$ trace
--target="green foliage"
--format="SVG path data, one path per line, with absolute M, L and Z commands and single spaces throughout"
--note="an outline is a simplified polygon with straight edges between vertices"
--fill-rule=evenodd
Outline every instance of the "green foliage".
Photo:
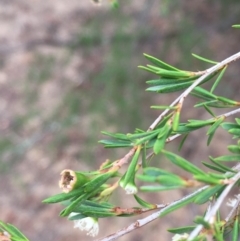
M 147 130 L 136 129 L 134 133 L 111 133 L 107 131 L 102 132 L 108 138 L 98 142 L 109 148 L 125 148 L 127 153 L 124 157 L 112 161 L 108 160 L 101 165 L 99 169 L 88 173 L 84 172 L 75 172 L 82 175 L 70 176 L 63 176 L 59 183 L 62 189 L 62 193 L 46 198 L 43 203 L 61 203 L 64 207 L 59 216 L 77 221 L 89 218 L 96 219 L 112 217 L 129 217 L 155 210 L 157 214 L 155 219 L 163 217 L 189 205 L 201 205 L 206 204 L 207 208 L 203 214 L 192 218 L 194 225 L 171 229 L 168 231 L 177 234 L 187 234 L 190 240 L 206 240 L 210 238 L 214 240 L 221 241 L 231 233 L 231 240 L 239 240 L 239 214 L 238 205 L 240 201 L 239 194 L 236 199 L 229 216 L 224 219 L 220 217 L 221 207 L 223 201 L 229 194 L 231 190 L 239 187 L 240 171 L 239 165 L 240 157 L 240 119 L 236 117 L 235 122 L 224 122 L 227 118 L 240 112 L 240 102 L 221 95 L 216 94 L 216 89 L 224 78 L 228 65 L 240 57 L 239 52 L 238 55 L 222 62 L 216 62 L 194 54 L 195 58 L 214 65 L 206 70 L 197 72 L 182 70 L 152 56 L 143 54 L 151 64 L 138 67 L 153 74 L 157 77 L 146 82 L 149 86 L 146 90 L 155 94 L 168 94 L 174 92 L 183 92 L 169 105 L 162 105 L 152 106 L 152 108 L 164 110 Z M 213 138 L 219 128 L 223 128 L 233 139 L 237 139 L 237 143 L 227 146 L 228 151 L 232 154 L 223 155 L 216 157 L 209 157 L 209 161 L 203 161 L 196 164 L 176 153 L 168 147 L 167 143 L 172 142 L 180 136 L 184 136 L 179 149 L 183 147 L 186 140 L 195 131 L 199 129 L 208 136 L 206 146 L 218 143 Z M 141 198 L 136 194 L 139 190 L 147 192 L 167 192 L 175 189 L 182 189 L 190 193 L 176 201 L 165 204 L 154 204 Z M 180 118 L 185 117 L 185 111 L 182 107 L 190 94 L 197 99 L 197 103 L 191 103 L 193 108 L 201 108 L 213 117 L 209 119 L 190 119 L 183 122 Z M 115 206 L 112 202 L 111 197 L 118 188 L 123 188 L 127 194 L 134 195 L 135 200 L 139 206 L 127 208 Z M 12 240 L 27 241 L 26 237 L 14 226 L 0 222 L 0 236 L 7 232 Z M 219 115 L 214 114 L 214 108 L 224 109 L 229 108 L 234 109 Z M 154 156 L 159 156 L 159 163 L 153 165 L 150 160 Z M 165 159 L 171 164 L 166 167 L 161 166 L 161 159 Z M 85 181 L 79 185 L 74 185 L 82 176 L 86 177 Z M 114 8 L 118 8 L 118 2 L 114 0 L 110 2 Z M 49 71 L 39 78 L 41 81 L 49 75 Z M 228 162 L 236 162 L 237 165 L 228 166 Z M 148 223 L 152 221 L 152 215 L 147 218 Z M 139 180 L 145 184 L 136 184 Z M 237 29 L 240 25 L 232 25 Z M 127 170 L 122 170 L 125 165 Z M 205 127 L 209 127 L 206 132 Z M 201 164 L 207 168 L 205 170 Z
M 209 156 L 210 162 L 203 161 L 202 164 L 209 169 L 206 171 L 177 154 L 167 150 L 167 143 L 174 140 L 179 136 L 185 135 L 179 147 L 184 146 L 185 140 L 196 130 L 208 127 L 206 134 L 208 138 L 206 145 L 210 145 L 217 130 L 221 127 L 238 140 L 240 136 L 240 119 L 236 118 L 236 123 L 224 121 L 229 116 L 239 112 L 239 108 L 216 117 L 213 108 L 239 107 L 239 102 L 213 93 L 223 77 L 228 65 L 208 60 L 200 56 L 194 55 L 198 59 L 220 66 L 211 71 L 194 72 L 181 70 L 145 53 L 144 56 L 154 65 L 140 66 L 141 68 L 157 75 L 158 79 L 146 81 L 151 86 L 146 90 L 163 94 L 186 89 L 170 106 L 153 106 L 153 108 L 165 110 L 160 116 L 150 127 L 147 131 L 136 129 L 134 133 L 129 134 L 101 132 L 109 138 L 99 142 L 107 148 L 132 148 L 123 158 L 112 162 L 108 161 L 97 170 L 87 183 L 69 192 L 56 195 L 43 201 L 47 203 L 53 203 L 67 200 L 66 207 L 61 211 L 60 216 L 68 216 L 73 219 L 89 217 L 96 218 L 104 218 L 112 216 L 131 216 L 151 210 L 158 209 L 158 205 L 152 204 L 137 196 L 138 187 L 135 183 L 136 179 L 153 185 L 143 185 L 139 189 L 146 192 L 167 191 L 175 189 L 195 189 L 195 191 L 187 196 L 164 207 L 158 215 L 162 217 L 190 204 L 200 205 L 211 202 L 225 195 L 227 187 L 239 179 L 234 177 L 239 175 L 238 170 L 222 163 L 239 161 L 240 148 L 239 141 L 237 145 L 229 145 L 228 150 L 234 154 L 214 158 Z M 216 240 L 223 240 L 223 228 L 221 218 L 212 225 L 209 221 L 208 214 L 194 218 L 195 226 L 172 229 L 170 231 L 180 234 L 184 232 L 192 232 L 200 226 L 209 231 Z M 188 93 L 204 101 L 192 106 L 202 108 L 213 117 L 207 120 L 197 119 L 191 119 L 186 122 L 182 122 L 180 117 L 185 115 L 181 108 Z M 115 208 L 109 199 L 119 185 L 129 194 L 133 194 L 140 207 L 129 209 Z M 188 177 L 158 167 L 150 166 L 151 157 L 160 154 L 171 162 L 173 166 L 180 168 L 186 173 Z M 235 220 L 233 229 L 233 241 L 237 236 L 238 224 Z M 121 167 L 129 162 L 126 173 L 121 172 Z M 203 232 L 201 236 L 195 235 L 196 240 L 206 239 Z M 198 86 L 207 82 L 211 83 L 207 88 Z M 113 179 L 118 179 L 113 185 L 108 182 Z M 69 214 L 78 213 L 73 217 Z M 212 82 L 217 74 L 216 80 Z M 219 205 L 215 211 L 220 209 Z
M 16 228 L 16 227 L 11 224 L 3 223 L 5 222 L 0 221 L 0 240 L 7 241 L 29 241 L 21 232 L 21 231 Z

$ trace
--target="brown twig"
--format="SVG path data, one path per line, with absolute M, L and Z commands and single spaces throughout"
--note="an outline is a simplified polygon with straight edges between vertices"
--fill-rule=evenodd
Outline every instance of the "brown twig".
M 106 237 L 98 239 L 98 240 L 95 241 L 110 241 L 115 240 L 120 237 L 136 229 L 146 225 L 147 224 L 157 219 L 166 209 L 171 207 L 184 200 L 185 199 L 189 198 L 203 191 L 209 187 L 208 185 L 207 185 L 188 195 L 184 197 L 165 206 L 165 207 L 158 211 L 142 219 L 140 219 L 136 221 L 128 226 Z

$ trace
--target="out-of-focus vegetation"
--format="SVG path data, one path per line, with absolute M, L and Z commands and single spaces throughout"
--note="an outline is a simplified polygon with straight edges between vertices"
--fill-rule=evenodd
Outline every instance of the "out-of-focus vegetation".
M 136 67 L 145 63 L 142 53 L 151 54 L 183 69 L 202 69 L 208 66 L 190 56 L 192 52 L 218 61 L 237 51 L 239 47 L 239 31 L 232 31 L 231 25 L 237 23 L 240 9 L 239 1 L 155 1 L 157 0 L 120 2 L 120 7 L 116 10 L 110 9 L 107 4 L 97 7 L 87 2 L 71 1 L 63 3 L 59 0 L 50 2 L 26 2 L 22 0 L 10 3 L 1 3 L 2 34 L 4 38 L 0 41 L 1 62 L 0 89 L 1 111 L 0 170 L 2 174 L 1 195 L 5 196 L 1 204 L 5 210 L 1 219 L 15 223 L 31 240 L 65 240 L 65 236 L 53 226 L 57 223 L 66 226 L 65 222 L 57 220 L 50 222 L 48 226 L 52 233 L 46 233 L 44 238 L 40 235 L 45 229 L 44 220 L 48 219 L 49 208 L 42 205 L 41 200 L 57 189 L 56 185 L 59 171 L 72 165 L 78 168 L 81 164 L 86 170 L 88 165 L 96 166 L 107 158 L 117 158 L 122 154 L 111 151 L 105 151 L 97 142 L 101 137 L 100 130 L 114 131 L 131 132 L 136 126 L 145 129 L 158 114 L 156 110 L 150 110 L 149 106 L 162 102 L 169 105 L 170 100 L 167 94 L 163 99 L 145 92 L 145 81 L 149 78 L 146 73 Z M 232 96 L 238 94 L 239 84 L 235 78 L 239 73 L 238 67 L 234 65 L 228 80 L 233 84 L 223 90 Z M 37 214 L 41 223 L 25 228 Z M 186 152 L 193 156 L 190 143 Z M 53 209 L 50 216 L 52 219 L 57 212 Z M 72 237 L 80 237 L 76 231 Z M 141 237 L 136 236 L 136 240 L 145 240 Z M 73 229 L 70 223 L 68 231 Z M 194 155 L 199 154 L 195 149 Z M 199 149 L 203 148 L 199 142 Z M 44 188 L 49 184 L 49 189 Z

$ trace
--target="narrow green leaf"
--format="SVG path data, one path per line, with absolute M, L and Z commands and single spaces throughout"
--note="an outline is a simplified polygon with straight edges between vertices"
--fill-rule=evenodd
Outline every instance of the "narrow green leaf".
M 145 168 L 148 166 L 147 161 L 146 146 L 146 144 L 143 144 L 142 153 L 142 167 Z
M 203 106 L 208 113 L 215 118 L 216 116 L 207 105 L 204 104 Z
M 186 185 L 186 181 L 184 180 L 180 177 L 179 176 L 169 172 L 159 169 L 155 172 L 153 168 L 146 168 L 150 170 L 148 170 L 144 172 L 144 175 L 137 175 L 137 178 L 141 180 L 142 181 L 150 182 L 154 182 L 159 183 L 164 186 L 177 186 L 181 187 Z
M 176 228 L 168 229 L 169 232 L 176 234 L 190 233 L 191 231 L 195 229 L 196 226 L 184 226 L 186 227 L 182 227 Z
M 179 145 L 178 150 L 179 151 L 182 149 L 183 145 L 186 140 L 188 136 L 188 134 L 184 135 L 184 136 L 181 141 Z
M 215 133 L 216 130 L 224 120 L 226 118 L 223 116 L 219 118 L 218 118 L 208 130 L 207 133 L 207 135 L 209 135 L 213 133 Z
M 229 167 L 225 165 L 220 164 L 219 161 L 217 161 L 213 158 L 210 156 L 209 159 L 217 166 L 226 172 L 231 172 L 235 173 L 237 171 L 235 171 Z
M 162 169 L 154 167 L 148 167 L 143 170 L 143 171 L 145 175 L 153 177 L 157 177 L 161 175 L 171 175 L 172 173 L 167 171 L 164 169 Z
M 229 151 L 236 154 L 240 154 L 240 147 L 236 145 L 229 145 L 228 148 Z
M 201 182 L 205 184 L 216 185 L 221 184 L 221 180 L 218 179 L 205 174 L 206 175 L 194 175 L 194 177 L 196 180 Z
M 109 208 L 114 208 L 114 205 L 113 205 L 108 202 L 103 202 L 99 203 L 94 201 L 86 200 L 84 202 L 83 200 L 83 205 L 93 207 L 104 208 L 106 208 L 111 209 Z
M 129 141 L 129 139 L 127 135 L 126 134 L 118 133 L 111 133 L 106 131 L 102 131 L 101 133 L 108 136 L 115 138 L 119 140 Z
M 203 127 L 214 123 L 214 120 L 187 120 L 190 122 L 185 125 L 188 127 Z
M 155 85 L 161 85 L 176 84 L 177 82 L 177 80 L 176 79 L 166 78 L 158 78 L 160 79 L 149 80 L 145 82 L 149 85 L 157 86 Z
M 152 176 L 150 176 L 138 174 L 137 177 L 139 180 L 146 182 L 155 182 L 156 181 L 156 177 Z
M 147 84 L 152 85 L 162 85 L 177 84 L 182 83 L 186 82 L 185 83 L 189 81 L 196 80 L 199 76 L 196 75 L 196 76 L 187 77 L 183 78 L 179 78 L 175 79 L 171 78 L 161 78 L 153 80 L 150 80 L 146 81 Z
M 154 64 L 155 64 L 160 67 L 164 69 L 172 70 L 177 71 L 182 71 L 178 69 L 158 59 L 154 57 L 144 53 L 144 55 L 148 60 Z
M 148 68 L 154 71 L 156 71 L 154 72 L 164 78 L 174 79 L 183 78 L 190 78 L 194 76 L 196 76 L 195 73 L 187 71 L 182 71 L 184 70 L 177 71 L 167 70 L 163 68 L 161 68 L 148 64 L 147 67 Z
M 8 232 L 11 237 L 11 240 L 22 241 L 29 241 L 26 237 L 21 231 L 11 224 L 5 223 L 1 221 L 0 222 L 0 232 L 1 230 L 1 229 L 7 232 Z
M 141 146 L 138 146 L 138 147 L 133 157 L 126 173 L 125 174 L 123 187 L 125 187 L 132 178 L 134 175 L 135 177 L 135 171 L 136 167 L 139 157 L 141 150 Z
M 234 222 L 233 230 L 232 241 L 238 241 L 239 239 L 239 221 L 237 216 Z
M 149 149 L 151 148 L 152 149 L 155 143 L 156 139 L 155 137 L 154 139 L 150 140 L 146 143 L 146 148 Z
M 222 173 L 225 173 L 226 171 L 218 166 L 214 165 L 211 164 L 206 162 L 202 162 L 202 164 L 211 169 Z
M 229 122 L 225 122 L 221 124 L 221 127 L 226 130 L 228 131 L 229 130 L 235 128 L 239 128 L 239 125 L 238 125 L 234 123 Z
M 84 215 L 84 216 L 88 216 L 98 218 L 102 218 L 107 217 L 116 216 L 116 214 L 112 208 L 98 207 L 90 206 L 82 204 L 78 206 L 77 205 L 74 209 L 74 212 L 78 212 Z
M 219 118 L 215 121 L 215 122 L 209 129 L 207 133 L 208 136 L 209 134 L 208 142 L 207 140 L 207 145 L 209 145 L 217 129 L 224 120 L 226 118 L 223 116 Z
M 151 140 L 155 138 L 158 134 L 158 131 L 153 131 L 148 133 L 150 133 L 150 134 L 144 137 L 139 139 L 140 140 L 137 140 L 135 144 L 138 145 L 139 145 L 146 142 Z
M 193 72 L 183 71 L 174 71 L 162 69 L 161 69 L 156 73 L 163 77 L 173 78 L 177 78 L 176 79 L 178 78 L 191 77 L 195 74 Z M 150 66 L 148 65 L 147 65 L 148 67 Z
M 192 93 L 196 93 L 197 94 L 199 98 L 203 98 L 203 99 L 207 98 L 211 100 L 211 99 L 213 100 L 217 99 L 217 96 L 213 94 L 205 89 L 202 88 L 198 86 L 196 87 L 195 87 L 193 91 L 192 92 Z
M 212 94 L 213 92 L 216 88 L 223 76 L 227 67 L 226 65 L 221 71 L 219 75 L 213 85 L 210 91 Z
M 217 173 L 210 172 L 208 173 L 209 177 L 215 178 L 221 180 L 226 179 L 226 177 L 230 178 L 231 177 L 235 174 L 234 173 L 230 174 L 231 173 L 227 174 L 225 172 L 225 175 L 218 173 Z
M 165 139 L 163 138 L 159 138 L 161 139 L 157 139 L 154 144 L 153 148 L 154 154 L 157 154 L 155 155 L 159 154 L 164 147 L 165 143 Z
M 88 194 L 84 194 L 82 195 L 77 198 L 72 202 L 69 204 L 71 205 L 69 205 L 60 212 L 60 216 L 65 217 L 63 216 L 68 216 L 73 210 L 76 206 L 81 204 L 82 201 L 87 199 L 87 197 L 91 195 Z
M 98 192 L 99 194 L 99 188 L 96 188 L 96 189 L 89 193 L 82 194 L 82 195 L 77 198 L 73 201 L 72 201 L 70 205 L 69 205 L 60 212 L 60 216 L 67 216 L 72 212 L 74 212 L 75 207 L 79 206 L 83 201 L 87 200 L 92 197 L 94 197 Z
M 177 189 L 181 188 L 178 186 L 163 186 L 158 185 L 154 186 L 144 186 L 140 187 L 140 190 L 147 192 L 156 192 L 165 191 Z
M 214 64 L 218 64 L 218 62 L 215 62 L 215 61 L 204 58 L 196 54 L 192 53 L 192 56 L 196 58 L 205 62 L 210 63 L 216 65 Z
M 215 185 L 217 186 L 209 187 L 200 193 L 198 195 L 195 199 L 194 202 L 195 203 L 200 205 L 205 203 L 213 196 L 219 192 L 225 187 L 221 185 Z
M 171 129 L 171 125 L 168 123 L 167 122 L 165 126 L 161 128 L 156 141 L 155 142 L 153 148 L 153 150 L 155 154 L 159 154 L 164 147 L 165 145 L 166 140 L 170 133 Z
M 173 107 L 169 106 L 152 106 L 149 108 L 156 109 L 165 109 L 163 110 L 168 109 L 175 110 L 178 108 L 174 106 Z
M 161 176 L 157 177 L 156 183 L 157 182 L 159 182 L 161 185 L 166 186 L 177 186 L 182 187 L 186 186 L 186 181 L 183 180 L 183 179 L 176 175 L 170 175 L 168 176 Z
M 203 106 L 206 107 L 204 106 L 208 107 L 214 105 L 215 103 L 219 103 L 218 102 L 217 100 L 210 100 L 210 101 L 206 101 L 198 103 L 199 104 L 194 105 L 194 107 L 201 107 Z M 208 99 L 209 100 L 209 98 L 205 98 Z
M 163 85 L 153 86 L 146 89 L 146 91 L 151 91 L 161 93 L 169 93 L 185 89 L 189 87 L 193 82 L 192 81 L 190 82 L 177 84 L 167 85 Z
M 201 126 L 194 126 L 196 127 L 186 126 L 190 123 L 180 123 L 178 127 L 178 128 L 175 133 L 178 134 L 187 134 L 193 131 L 201 128 Z
M 110 178 L 115 175 L 115 172 L 109 172 L 105 173 L 96 177 L 87 183 L 84 187 L 84 192 L 87 192 L 88 193 L 93 191 L 97 189 L 102 185 Z
M 181 208 L 194 201 L 194 200 L 199 194 L 200 193 L 196 192 L 195 193 L 179 200 L 165 208 L 164 207 L 164 211 L 160 214 L 160 217 L 162 217 L 176 210 Z
M 211 133 L 208 137 L 207 144 L 207 146 L 209 146 L 213 138 L 214 134 L 215 133 Z
M 136 195 L 134 195 L 135 200 L 142 206 L 146 208 L 150 208 L 151 209 L 156 207 L 156 204 L 153 204 L 145 201 L 138 196 Z
M 212 102 L 207 104 L 209 107 L 222 108 L 227 108 L 236 107 L 236 104 L 230 104 L 218 102 L 214 103 L 215 102 Z
M 225 104 L 229 104 L 235 106 L 236 106 L 240 103 L 234 100 L 229 99 L 225 97 L 217 96 L 217 99 Z
M 239 128 L 234 128 L 229 130 L 228 132 L 231 134 L 239 136 L 240 134 L 240 125 Z
M 153 70 L 153 72 L 154 70 L 156 74 L 161 70 L 163 69 L 159 67 L 153 65 L 147 64 L 147 66 L 148 68 Z
M 156 74 L 156 71 L 153 70 L 147 67 L 143 66 L 138 66 L 138 68 L 145 70 L 152 73 Z
M 129 141 L 112 140 L 100 140 L 99 143 L 104 144 L 106 148 L 114 148 L 127 147 L 131 147 L 133 144 Z
M 231 26 L 234 28 L 240 28 L 240 25 L 238 24 L 234 25 Z
M 236 121 L 239 126 L 240 124 L 240 118 L 235 118 L 235 122 Z
M 72 215 L 68 216 L 68 220 L 79 220 L 84 218 L 87 217 L 82 214 L 77 214 L 72 216 L 70 216 Z
M 200 175 L 205 175 L 205 172 L 194 165 L 190 162 L 179 156 L 173 153 L 163 150 L 163 152 L 170 161 L 181 168 L 195 175 L 199 174 Z
M 145 131 L 141 133 L 127 134 L 129 139 L 133 140 L 136 139 L 143 138 L 153 134 L 156 134 L 157 136 L 158 132 L 157 130 L 151 130 L 153 131 L 145 132 Z
M 216 161 L 222 161 L 226 162 L 233 161 L 240 161 L 240 155 L 224 155 L 226 156 L 221 156 L 213 159 Z
M 180 117 L 180 109 L 178 109 L 175 113 L 173 120 L 173 124 L 172 125 L 173 131 L 176 131 L 178 129 Z
M 78 189 L 73 190 L 68 193 L 63 193 L 57 194 L 48 198 L 47 198 L 41 202 L 46 203 L 56 203 L 64 201 L 79 195 L 84 192 L 82 187 Z

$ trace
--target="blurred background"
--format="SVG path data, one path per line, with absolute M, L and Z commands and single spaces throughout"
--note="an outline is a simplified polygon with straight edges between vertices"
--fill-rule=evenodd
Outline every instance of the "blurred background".
M 45 205 L 40 202 L 48 196 L 61 192 L 58 187 L 59 173 L 66 168 L 85 171 L 95 169 L 107 158 L 114 160 L 121 157 L 128 150 L 105 150 L 97 141 L 103 138 L 101 130 L 112 132 L 133 132 L 136 127 L 146 129 L 160 113 L 156 110 L 150 110 L 149 105 L 168 104 L 178 95 L 159 95 L 145 92 L 146 86 L 145 81 L 156 77 L 136 67 L 147 63 L 142 54 L 147 53 L 186 70 L 199 71 L 211 66 L 193 58 L 190 53 L 195 53 L 218 62 L 239 51 L 240 31 L 230 28 L 232 24 L 240 23 L 240 3 L 236 0 L 188 1 L 144 0 L 120 1 L 120 9 L 112 10 L 107 0 L 99 6 L 95 5 L 89 0 L 82 1 L 76 0 L 65 1 L 61 0 L 44 1 L 38 0 L 0 0 L 0 178 L 0 219 L 15 225 L 31 240 L 40 241 L 92 240 L 80 231 L 73 228 L 73 223 L 58 216 L 61 205 Z M 176 216 L 170 215 L 120 239 L 125 241 L 158 240 L 170 240 L 170 236 L 165 229 L 191 223 L 191 218 L 197 211 L 193 206 L 192 209 L 178 211 Z M 226 144 L 231 140 L 224 132 L 218 131 L 218 144 L 210 150 L 204 149 L 206 145 L 205 133 L 194 133 L 181 152 L 184 157 L 195 162 L 206 160 L 210 154 L 215 156 L 227 153 Z M 225 76 L 225 88 L 218 88 L 216 93 L 230 97 L 239 96 L 239 63 L 234 63 Z M 100 221 L 100 237 L 111 233 L 131 223 L 137 217 L 129 219 L 119 218 Z M 174 192 L 144 196 L 151 202 L 159 203 L 175 200 L 188 192 Z M 183 119 L 209 118 L 203 111 L 191 109 L 192 103 L 186 102 L 185 107 L 188 108 Z M 136 204 L 130 197 L 124 201 L 119 197 L 125 193 L 120 190 L 112 200 L 117 205 L 128 207 Z M 173 143 L 170 148 L 175 148 Z

